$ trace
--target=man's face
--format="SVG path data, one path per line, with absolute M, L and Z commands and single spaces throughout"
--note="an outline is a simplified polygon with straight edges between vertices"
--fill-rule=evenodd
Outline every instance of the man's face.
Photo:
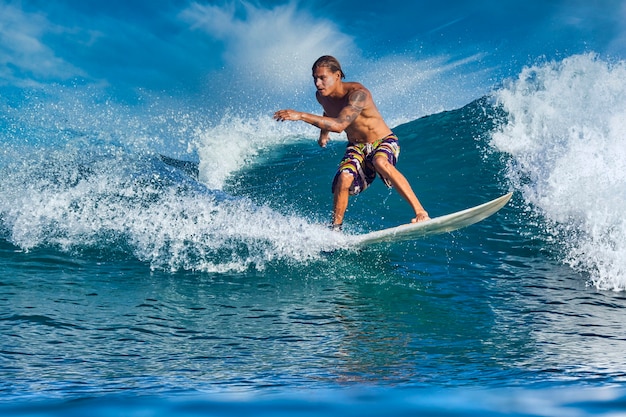
M 338 82 L 341 77 L 341 73 L 338 71 L 334 73 L 327 67 L 317 67 L 313 73 L 314 82 L 318 92 L 322 96 L 328 96 L 334 92 Z

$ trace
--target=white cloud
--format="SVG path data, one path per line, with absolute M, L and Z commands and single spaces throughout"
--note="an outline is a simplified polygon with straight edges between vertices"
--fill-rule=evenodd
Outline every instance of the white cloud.
M 181 19 L 190 24 L 193 29 L 200 29 L 224 44 L 225 49 L 222 57 L 227 65 L 238 71 L 240 75 L 246 74 L 253 81 L 283 91 L 291 90 L 310 82 L 310 69 L 312 64 L 319 56 L 327 54 L 345 55 L 354 53 L 355 47 L 351 37 L 343 33 L 330 21 L 313 17 L 305 11 L 298 9 L 295 3 L 277 6 L 272 9 L 263 9 L 244 2 L 242 10 L 231 4 L 223 7 L 194 3 L 180 14 Z
M 67 79 L 81 74 L 80 70 L 56 56 L 54 52 L 41 41 L 42 37 L 48 33 L 59 29 L 51 25 L 43 15 L 34 13 L 27 13 L 12 5 L 0 4 L 0 84 L 7 83 L 22 85 L 36 85 L 40 80 L 59 79 Z

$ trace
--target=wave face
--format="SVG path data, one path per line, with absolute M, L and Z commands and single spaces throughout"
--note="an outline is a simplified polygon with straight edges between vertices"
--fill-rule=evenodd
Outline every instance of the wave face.
M 226 116 L 215 124 L 194 111 L 158 115 L 154 109 L 90 102 L 86 95 L 57 104 L 38 98 L 30 98 L 12 110 L 12 129 L 5 131 L 5 147 L 0 168 L 0 215 L 3 238 L 21 249 L 54 248 L 70 254 L 99 253 L 101 257 L 121 256 L 149 263 L 152 269 L 222 272 L 262 270 L 274 262 L 300 263 L 318 259 L 327 251 L 350 250 L 350 234 L 406 223 L 413 216 L 408 206 L 397 194 L 379 186 L 352 201 L 346 235 L 327 231 L 331 203 L 330 182 L 345 146 L 345 138 L 337 134 L 327 149 L 319 149 L 310 128 L 296 124 L 278 124 L 266 115 L 250 118 Z M 477 138 L 486 137 L 493 125 L 493 112 L 483 99 L 460 110 L 433 115 L 395 128 L 402 139 L 401 169 L 414 183 L 414 187 L 435 216 L 483 202 L 505 191 L 497 183 L 498 167 L 483 159 Z M 476 174 L 493 178 L 477 185 L 468 180 Z M 172 155 L 193 153 L 191 160 L 174 159 Z M 184 137 L 187 150 L 181 151 L 179 144 Z

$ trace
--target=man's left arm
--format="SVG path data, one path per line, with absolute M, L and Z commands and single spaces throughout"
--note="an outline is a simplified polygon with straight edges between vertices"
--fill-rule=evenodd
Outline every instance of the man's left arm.
M 321 116 L 289 109 L 277 111 L 274 115 L 274 119 L 278 121 L 291 120 L 295 121 L 300 120 L 326 131 L 340 133 L 344 131 L 361 113 L 365 105 L 367 98 L 367 94 L 362 90 L 356 90 L 350 94 L 349 98 L 348 105 L 344 107 L 336 118 L 325 116 Z
M 319 146 L 323 148 L 326 147 L 326 146 L 330 139 L 329 133 L 331 133 L 327 130 L 321 129 L 318 141 Z

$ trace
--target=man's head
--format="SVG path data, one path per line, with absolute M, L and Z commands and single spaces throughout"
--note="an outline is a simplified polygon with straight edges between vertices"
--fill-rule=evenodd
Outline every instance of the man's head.
M 328 55 L 324 55 L 316 60 L 312 68 L 313 73 L 317 68 L 324 67 L 330 69 L 330 71 L 334 73 L 339 72 L 342 79 L 344 79 L 345 75 L 342 70 L 339 61 L 335 57 Z
M 341 79 L 345 77 L 341 69 L 339 62 L 332 56 L 321 56 L 314 64 L 312 69 L 314 82 L 317 89 L 317 94 L 324 96 L 330 96 L 336 93 L 341 87 Z

